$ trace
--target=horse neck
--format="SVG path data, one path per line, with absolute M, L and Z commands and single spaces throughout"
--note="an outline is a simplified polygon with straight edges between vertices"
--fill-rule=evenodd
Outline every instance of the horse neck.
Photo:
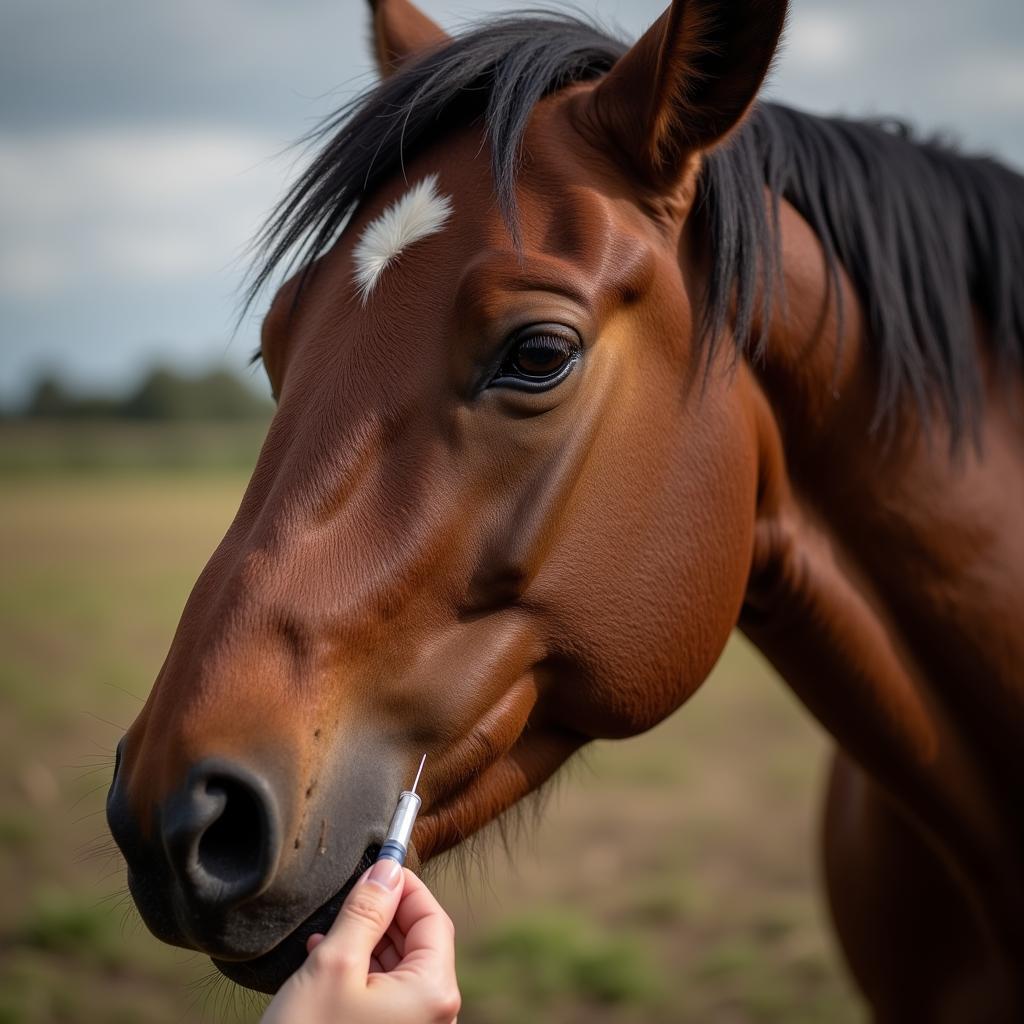
M 846 750 L 949 850 L 992 913 L 998 929 L 1024 951 L 1024 932 L 1019 923 L 1024 904 L 1024 886 L 1019 876 L 1020 836 L 1007 837 L 1006 795 L 993 786 L 991 766 L 978 756 L 977 738 L 966 729 L 955 698 L 928 662 L 914 618 L 915 588 L 925 591 L 920 573 L 952 569 L 957 538 L 976 529 L 965 496 L 963 522 L 956 517 L 960 468 L 949 456 L 948 436 L 924 437 L 908 409 L 885 437 L 872 430 L 878 385 L 855 294 L 848 282 L 842 280 L 844 327 L 839 337 L 836 295 L 828 286 L 821 245 L 800 216 L 784 203 L 781 220 L 786 305 L 776 313 L 764 359 L 744 366 L 739 386 L 748 387 L 758 426 L 762 485 L 752 569 L 741 628 L 757 644 L 812 713 Z M 927 507 L 939 495 L 949 495 L 955 514 Z M 920 498 L 905 483 L 910 479 L 919 483 Z M 952 572 L 942 585 L 957 586 Z M 969 620 L 973 609 L 958 609 Z

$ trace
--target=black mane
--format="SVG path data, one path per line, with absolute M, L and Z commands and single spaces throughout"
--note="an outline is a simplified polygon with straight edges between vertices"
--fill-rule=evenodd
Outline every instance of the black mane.
M 857 291 L 880 371 L 879 417 L 892 412 L 903 395 L 910 394 L 925 415 L 937 399 L 956 436 L 975 418 L 982 389 L 973 344 L 973 308 L 983 317 L 996 356 L 1017 367 L 1024 347 L 1024 179 L 991 159 L 965 157 L 938 143 L 914 141 L 905 125 L 816 117 L 762 102 L 727 143 L 709 155 L 702 171 L 696 215 L 703 219 L 712 264 L 698 337 L 710 352 L 731 327 L 740 351 L 756 357 L 763 347 L 772 304 L 779 299 L 780 259 L 776 221 L 779 198 L 790 201 L 821 238 L 833 282 L 844 267 Z M 480 120 L 486 129 L 497 201 L 512 230 L 516 232 L 515 191 L 522 137 L 536 102 L 565 85 L 604 74 L 628 47 L 594 26 L 569 15 L 524 13 L 489 21 L 408 66 L 340 109 L 306 139 L 323 147 L 274 212 L 257 241 L 263 256 L 247 294 L 249 304 L 279 268 L 307 265 L 330 246 L 360 200 L 403 169 L 404 161 L 454 127 Z M 765 184 L 775 199 L 774 208 L 763 201 Z

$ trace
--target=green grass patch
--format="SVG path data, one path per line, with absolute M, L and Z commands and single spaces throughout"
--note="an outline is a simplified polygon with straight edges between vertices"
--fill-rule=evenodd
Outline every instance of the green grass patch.
M 0 1024 L 22 1024 L 26 1019 L 21 1008 L 12 1001 L 8 1001 L 8 997 L 0 997 Z
M 270 419 L 232 423 L 158 423 L 111 421 L 85 422 L 0 422 L 0 476 L 29 476 L 58 473 L 73 474 L 122 473 L 185 471 L 217 472 L 252 469 Z
M 45 890 L 35 896 L 32 907 L 23 920 L 16 936 L 18 940 L 28 947 L 48 952 L 85 953 L 106 959 L 122 945 L 120 932 L 116 918 L 107 904 L 83 898 L 79 895 L 56 890 Z
M 33 816 L 26 812 L 12 809 L 0 811 L 0 848 L 19 851 L 31 848 L 39 833 L 39 829 Z
M 478 999 L 484 1002 L 514 992 L 521 1003 L 538 1010 L 559 999 L 605 1006 L 648 1006 L 660 1002 L 666 988 L 643 940 L 634 935 L 609 935 L 598 924 L 574 917 L 539 914 L 514 920 L 490 932 L 467 952 L 461 968 L 462 984 L 470 1003 Z

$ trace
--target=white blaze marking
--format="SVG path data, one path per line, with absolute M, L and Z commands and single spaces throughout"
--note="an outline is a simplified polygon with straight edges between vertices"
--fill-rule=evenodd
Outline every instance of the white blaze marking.
M 436 174 L 431 174 L 410 189 L 407 193 L 391 204 L 365 228 L 353 251 L 354 276 L 361 299 L 364 304 L 385 268 L 396 259 L 403 250 L 415 242 L 440 230 L 452 214 L 452 198 L 437 191 L 438 179 Z

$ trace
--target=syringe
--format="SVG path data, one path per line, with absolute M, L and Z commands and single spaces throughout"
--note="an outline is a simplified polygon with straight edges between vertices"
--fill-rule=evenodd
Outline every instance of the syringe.
M 376 860 L 392 859 L 400 865 L 404 864 L 412 831 L 421 805 L 421 800 L 415 792 L 423 770 L 426 754 L 423 754 L 411 790 L 403 791 L 400 795 L 397 807 L 390 824 L 387 835 Z

